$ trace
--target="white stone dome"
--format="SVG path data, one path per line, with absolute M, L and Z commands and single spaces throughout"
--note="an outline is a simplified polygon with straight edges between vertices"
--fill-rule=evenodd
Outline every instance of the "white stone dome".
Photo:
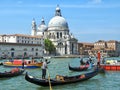
M 38 32 L 45 32 L 43 31 L 47 30 L 47 26 L 45 24 L 44 18 L 42 18 L 41 23 L 38 27 Z
M 67 22 L 63 17 L 59 16 L 54 16 L 56 17 L 53 17 L 50 21 L 48 25 L 48 31 L 50 27 L 51 28 L 57 28 L 55 29 L 59 28 L 63 28 L 68 30 L 68 23 Z
M 47 26 L 45 25 L 39 25 L 38 28 L 38 33 L 40 31 L 41 32 L 45 32 L 43 31 L 47 30 Z

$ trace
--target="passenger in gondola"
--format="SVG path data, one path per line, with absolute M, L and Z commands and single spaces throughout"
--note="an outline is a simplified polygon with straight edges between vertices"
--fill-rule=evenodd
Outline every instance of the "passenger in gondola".
M 42 79 L 45 79 L 46 75 L 46 69 L 48 68 L 47 65 L 47 59 L 43 62 L 42 67 Z
M 13 63 L 13 59 L 11 58 L 9 61 Z
M 86 65 L 89 65 L 89 60 L 87 60 Z
M 89 62 L 92 63 L 92 60 L 90 56 L 89 58 Z
M 83 65 L 85 64 L 83 60 L 83 57 L 80 61 L 80 64 Z
M 22 69 L 24 69 L 24 61 L 22 61 Z
M 15 69 L 14 67 L 11 71 L 11 73 L 14 73 L 19 71 L 20 70 L 17 66 Z

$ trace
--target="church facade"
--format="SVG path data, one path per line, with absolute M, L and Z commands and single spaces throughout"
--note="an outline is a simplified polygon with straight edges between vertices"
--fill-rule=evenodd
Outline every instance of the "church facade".
M 59 7 L 60 6 L 57 6 L 55 11 L 55 15 L 49 22 L 47 27 L 45 24 L 44 18 L 42 18 L 41 23 L 38 27 L 38 29 L 35 21 L 33 18 L 32 24 L 32 28 L 31 35 L 34 36 L 43 36 L 45 40 L 46 39 L 47 39 L 51 40 L 54 45 L 56 49 L 56 50 L 55 54 L 58 55 L 65 55 L 76 54 L 78 53 L 77 49 L 78 51 L 77 47 L 78 49 L 78 41 L 70 32 L 68 24 L 66 20 L 64 20 L 66 19 L 62 17 L 61 10 Z

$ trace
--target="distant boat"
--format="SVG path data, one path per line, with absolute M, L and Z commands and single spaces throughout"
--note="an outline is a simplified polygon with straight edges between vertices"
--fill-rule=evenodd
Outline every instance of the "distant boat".
M 46 59 L 50 59 L 52 57 L 48 56 L 45 56 L 42 58 Z
M 88 69 L 90 65 L 82 65 L 78 67 L 73 67 L 69 65 L 71 64 L 67 65 L 69 66 L 69 70 L 76 71 L 84 71 L 88 70 Z
M 11 60 L 3 63 L 4 66 L 9 67 L 15 67 L 22 68 L 23 66 L 22 64 L 24 60 L 24 69 L 25 68 L 40 68 L 41 67 L 43 62 L 38 62 L 35 60 L 26 60 L 18 59 L 14 59 L 16 60 Z
M 14 72 L 10 71 L 8 72 L 4 71 L 6 72 L 0 72 L 0 78 L 7 78 L 17 76 L 23 74 L 24 70 L 25 69 L 20 69 Z
M 120 71 L 120 62 L 119 62 L 116 60 L 106 60 L 106 63 L 104 64 L 100 64 L 100 67 L 104 68 L 106 70 L 119 71 Z
M 0 65 L 3 65 L 2 61 L 1 63 L 0 61 Z

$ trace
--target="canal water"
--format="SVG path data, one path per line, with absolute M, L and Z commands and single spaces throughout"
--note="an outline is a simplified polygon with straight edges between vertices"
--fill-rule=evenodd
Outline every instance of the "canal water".
M 88 80 L 83 82 L 79 82 L 71 84 L 63 85 L 59 86 L 55 86 L 51 88 L 54 90 L 120 90 L 120 71 L 107 71 L 106 74 L 99 74 L 96 76 Z M 79 66 L 80 64 L 80 58 L 52 58 L 50 59 L 51 63 L 48 66 L 49 73 L 51 78 L 53 78 L 57 75 L 62 75 L 71 76 L 80 74 L 85 73 L 90 71 L 78 72 L 74 72 L 69 70 L 68 68 L 68 64 L 69 62 L 71 66 Z M 23 75 L 15 77 L 9 78 L 0 79 L 0 90 L 50 90 L 49 87 L 44 87 L 36 85 L 26 81 L 24 78 L 25 77 L 25 72 Z M 24 71 L 29 73 L 29 74 L 38 78 L 41 78 L 41 68 L 36 68 L 38 69 L 26 69 L 26 71 Z M 9 71 L 11 68 L 6 67 L 2 66 L 0 66 L 0 72 L 7 71 Z M 120 61 L 120 58 L 116 58 L 114 59 L 119 59 Z M 0 61 L 4 61 L 2 60 L 0 60 Z

